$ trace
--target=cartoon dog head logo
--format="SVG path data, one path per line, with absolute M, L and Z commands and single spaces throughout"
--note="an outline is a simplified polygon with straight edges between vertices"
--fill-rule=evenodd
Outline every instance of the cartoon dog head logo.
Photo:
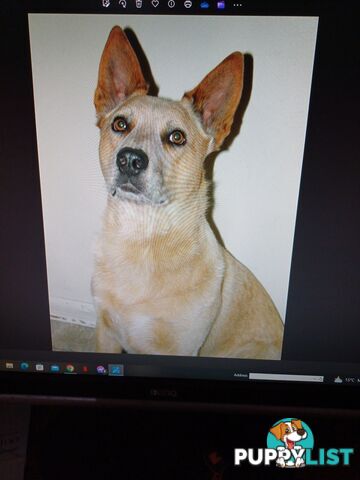
M 312 449 L 314 445 L 313 435 L 308 425 L 300 419 L 294 418 L 284 418 L 274 424 L 269 430 L 267 438 L 267 444 L 268 448 L 273 448 L 278 450 L 277 466 L 290 468 L 299 467 L 303 467 L 306 465 L 304 455 L 306 449 Z
M 306 438 L 307 437 L 307 433 L 303 427 L 301 420 L 295 419 L 290 420 L 292 421 L 282 421 L 271 428 L 270 431 L 276 438 L 277 440 L 281 440 L 284 444 L 286 448 L 292 450 L 297 442 Z

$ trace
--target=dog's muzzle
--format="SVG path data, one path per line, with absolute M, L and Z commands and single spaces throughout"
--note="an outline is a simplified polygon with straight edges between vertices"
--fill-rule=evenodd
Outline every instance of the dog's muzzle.
M 130 148 L 122 148 L 118 153 L 116 159 L 116 163 L 119 169 L 120 173 L 128 178 L 133 177 L 138 175 L 148 167 L 149 161 L 146 153 L 141 150 L 134 149 Z

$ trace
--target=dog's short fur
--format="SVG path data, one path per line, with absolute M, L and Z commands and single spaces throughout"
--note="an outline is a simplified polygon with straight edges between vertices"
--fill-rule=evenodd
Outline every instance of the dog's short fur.
M 204 171 L 204 161 L 208 154 L 219 149 L 229 132 L 241 97 L 243 78 L 243 54 L 234 52 L 204 78 L 198 86 L 184 95 L 181 102 L 147 96 L 148 88 L 135 53 L 120 27 L 114 27 L 109 36 L 100 62 L 98 82 L 94 99 L 100 130 L 100 163 L 109 194 L 96 254 L 96 263 L 92 284 L 93 294 L 98 314 L 97 331 L 97 352 L 125 352 L 143 354 L 188 355 L 269 359 L 278 359 L 281 352 L 283 325 L 276 309 L 267 293 L 250 271 L 231 256 L 217 241 L 206 219 L 208 185 Z M 136 169 L 136 174 L 122 173 L 120 161 L 127 167 Z M 138 167 L 132 162 L 136 155 L 147 160 Z

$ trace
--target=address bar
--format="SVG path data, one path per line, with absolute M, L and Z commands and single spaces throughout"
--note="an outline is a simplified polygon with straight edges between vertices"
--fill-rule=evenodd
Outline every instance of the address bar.
M 282 374 L 278 374 L 256 373 L 249 373 L 249 379 L 256 380 L 272 380 L 285 381 L 314 382 L 318 382 L 320 383 L 324 381 L 324 376 L 308 375 L 304 375 Z

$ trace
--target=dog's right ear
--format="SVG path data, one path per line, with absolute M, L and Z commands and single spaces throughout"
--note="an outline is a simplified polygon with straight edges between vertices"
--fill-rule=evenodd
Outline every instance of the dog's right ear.
M 116 107 L 120 102 L 124 100 L 130 95 L 134 93 L 145 95 L 149 89 L 142 73 L 140 65 L 135 53 L 122 29 L 118 26 L 114 26 L 110 33 L 101 57 L 98 76 L 98 82 L 94 98 L 94 102 L 97 114 L 99 117 Z
M 277 425 L 276 425 L 270 429 L 270 432 L 275 436 L 277 440 L 280 440 L 281 438 L 281 433 L 282 435 L 281 428 L 281 423 Z

